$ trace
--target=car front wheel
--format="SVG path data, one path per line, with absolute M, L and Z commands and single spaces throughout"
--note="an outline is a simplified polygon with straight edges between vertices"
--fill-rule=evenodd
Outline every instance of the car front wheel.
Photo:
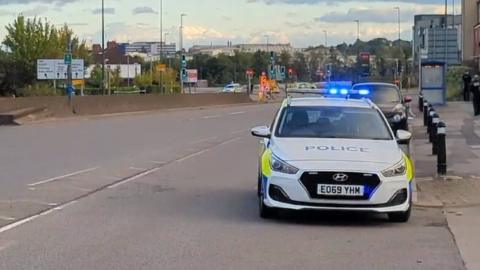
M 405 212 L 393 212 L 388 214 L 389 221 L 395 223 L 406 223 L 409 221 L 411 214 L 411 205 L 410 208 Z
M 276 209 L 269 207 L 264 204 L 264 195 L 262 194 L 259 199 L 259 216 L 263 219 L 271 219 L 275 217 L 276 215 Z

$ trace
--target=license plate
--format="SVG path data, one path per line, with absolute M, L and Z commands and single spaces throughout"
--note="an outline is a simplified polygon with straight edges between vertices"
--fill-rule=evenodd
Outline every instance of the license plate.
M 364 196 L 364 186 L 350 185 L 335 185 L 319 184 L 318 187 L 318 192 L 317 190 L 318 195 L 331 196 L 346 196 L 359 197 Z

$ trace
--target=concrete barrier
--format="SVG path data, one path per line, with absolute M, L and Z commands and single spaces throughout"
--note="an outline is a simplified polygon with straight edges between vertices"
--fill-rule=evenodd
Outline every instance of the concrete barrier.
M 27 108 L 38 107 L 42 107 L 49 111 L 53 117 L 65 117 L 77 115 L 94 115 L 144 111 L 207 106 L 236 104 L 245 103 L 250 103 L 253 101 L 245 94 L 236 94 L 208 93 L 206 94 L 165 95 L 136 95 L 114 96 L 94 96 L 74 97 L 74 107 L 77 114 L 73 114 L 66 97 L 37 97 L 15 98 L 0 98 L 0 113 L 6 113 Z

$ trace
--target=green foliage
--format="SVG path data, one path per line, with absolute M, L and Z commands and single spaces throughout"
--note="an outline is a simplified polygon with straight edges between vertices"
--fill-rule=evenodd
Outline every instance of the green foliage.
M 447 100 L 451 101 L 455 101 L 460 100 L 463 98 L 462 92 L 463 94 L 463 78 L 462 78 L 465 73 L 465 72 L 470 71 L 470 68 L 465 66 L 461 66 L 453 67 L 453 66 L 448 69 L 446 77 L 447 85 Z
M 46 83 L 37 83 L 37 84 L 25 86 L 17 91 L 17 95 L 20 96 L 28 97 L 33 96 L 54 96 L 63 95 L 64 91 L 62 90 L 54 89 L 50 84 Z
M 81 58 L 85 60 L 87 66 L 90 61 L 88 51 L 84 41 L 80 41 L 66 25 L 58 29 L 47 21 L 42 19 L 36 18 L 30 19 L 20 15 L 10 24 L 6 26 L 6 35 L 2 43 L 6 48 L 6 53 L 3 52 L 0 58 L 0 88 L 0 95 L 4 95 L 21 88 L 26 85 L 32 85 L 36 79 L 36 67 L 37 59 L 48 58 L 54 58 L 61 59 L 66 51 L 68 36 L 72 37 L 73 54 L 75 58 Z
M 102 83 L 102 66 L 98 65 L 96 65 L 93 69 L 91 73 L 90 78 L 88 81 L 88 84 L 92 86 L 100 88 Z

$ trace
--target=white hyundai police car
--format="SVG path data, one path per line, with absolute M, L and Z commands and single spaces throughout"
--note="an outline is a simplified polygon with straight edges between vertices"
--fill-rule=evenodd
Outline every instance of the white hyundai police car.
M 316 96 L 310 97 L 287 98 L 283 103 L 271 127 L 263 126 L 252 129 L 252 135 L 262 138 L 259 163 L 258 193 L 259 197 L 259 213 L 262 218 L 273 218 L 279 209 L 298 210 L 325 210 L 356 211 L 386 213 L 392 222 L 407 222 L 410 217 L 412 205 L 412 181 L 414 177 L 413 164 L 407 155 L 400 149 L 399 144 L 408 142 L 413 134 L 400 129 L 394 134 L 381 110 L 368 99 L 329 98 Z

